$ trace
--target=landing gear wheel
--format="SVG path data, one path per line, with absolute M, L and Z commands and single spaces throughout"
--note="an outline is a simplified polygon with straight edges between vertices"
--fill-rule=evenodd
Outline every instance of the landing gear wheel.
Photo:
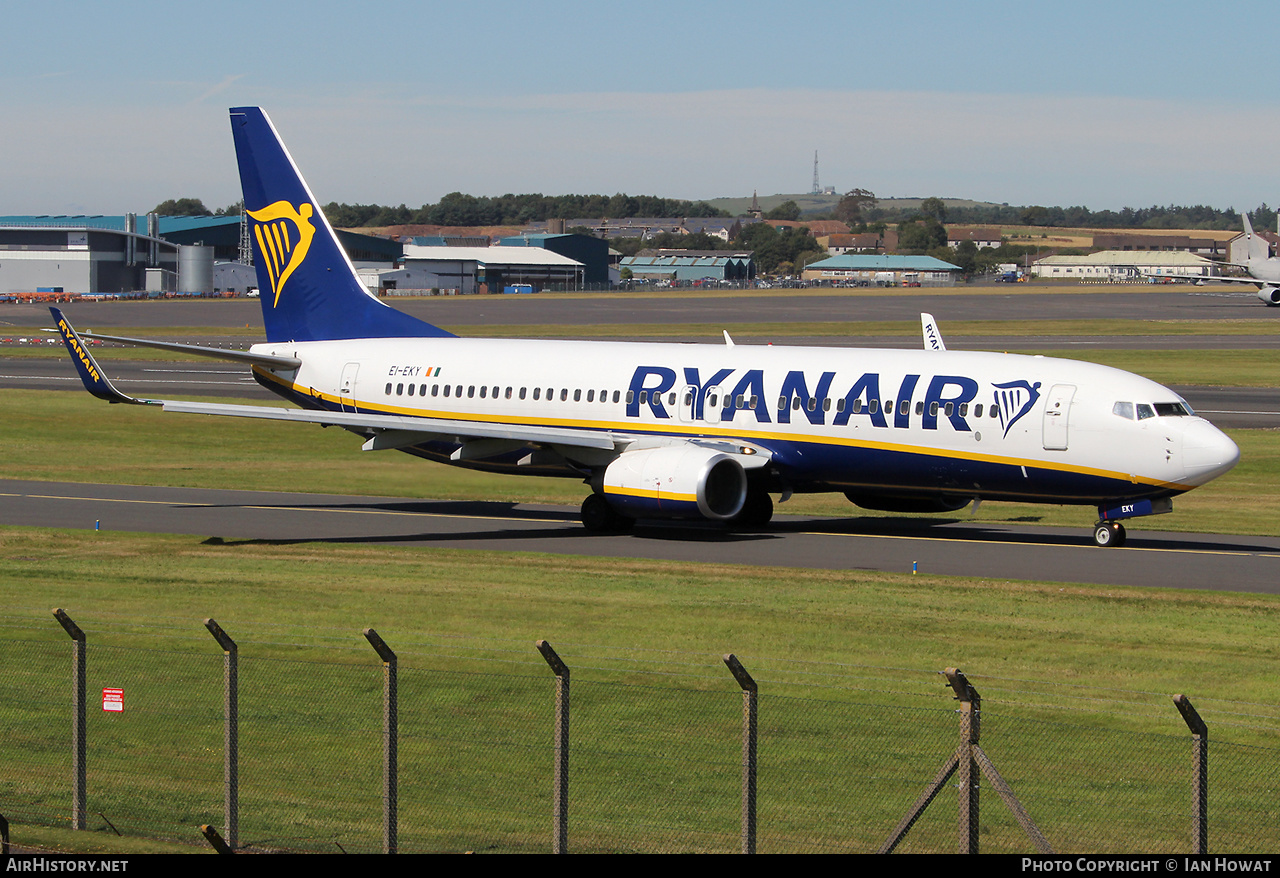
M 772 517 L 774 508 L 772 499 L 766 491 L 749 491 L 742 509 L 732 522 L 733 526 L 744 528 L 761 528 L 768 524 Z
M 1094 537 L 1095 544 L 1101 547 L 1120 547 L 1124 545 L 1127 535 L 1124 526 L 1115 522 L 1100 522 L 1095 526 Z
M 614 510 L 602 496 L 595 494 L 590 494 L 583 502 L 580 513 L 583 525 L 589 532 L 598 533 L 620 532 L 629 530 L 635 520 L 622 515 Z

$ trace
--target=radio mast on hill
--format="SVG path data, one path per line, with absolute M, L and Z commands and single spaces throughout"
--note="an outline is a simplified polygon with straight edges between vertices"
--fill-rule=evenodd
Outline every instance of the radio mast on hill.
M 811 194 L 821 194 L 819 179 L 818 162 L 818 153 L 816 149 L 815 151 L 812 188 Z

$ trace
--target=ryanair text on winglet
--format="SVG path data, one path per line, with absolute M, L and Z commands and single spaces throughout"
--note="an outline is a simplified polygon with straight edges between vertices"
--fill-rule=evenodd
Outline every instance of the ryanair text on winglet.
M 96 384 L 99 380 L 99 376 L 89 356 L 83 349 L 78 338 L 64 319 L 60 319 L 58 325 L 69 346 L 79 358 L 86 371 Z

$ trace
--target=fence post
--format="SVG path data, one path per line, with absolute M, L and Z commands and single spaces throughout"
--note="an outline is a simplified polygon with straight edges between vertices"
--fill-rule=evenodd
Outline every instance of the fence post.
M 215 850 L 218 854 L 234 854 L 233 848 L 224 840 L 220 836 L 214 827 L 208 824 L 200 826 L 201 834 Z
M 558 854 L 567 853 L 568 812 L 569 808 L 568 784 L 569 780 L 569 746 L 570 670 L 546 640 L 538 640 L 535 645 L 556 676 L 556 714 L 554 740 L 556 759 L 553 780 L 553 813 L 554 831 L 552 852 Z
M 757 735 L 758 685 L 733 654 L 728 654 L 722 658 L 742 690 L 743 704 L 741 837 L 741 849 L 744 854 L 756 853 Z
M 224 842 L 231 851 L 238 846 L 238 646 L 212 618 L 204 620 L 203 624 L 224 651 L 224 830 L 227 836 Z
M 978 853 L 979 805 L 979 773 L 986 776 L 993 789 L 1002 800 L 1041 854 L 1053 854 L 1052 847 L 1021 804 L 1011 788 L 979 745 L 981 698 L 961 671 L 949 667 L 943 672 L 961 704 L 961 741 L 955 751 L 881 847 L 879 853 L 891 853 L 898 845 L 953 774 L 959 771 L 959 849 L 961 853 Z
M 979 854 L 979 770 L 975 754 L 980 734 L 981 698 L 958 668 L 948 668 L 944 672 L 960 704 L 960 744 L 957 753 L 958 762 L 959 814 L 959 853 Z
M 398 710 L 397 657 L 373 628 L 366 628 L 362 633 L 384 663 L 384 788 L 383 792 L 384 810 L 384 853 L 393 854 L 397 852 L 398 834 Z
M 55 618 L 73 641 L 72 697 L 73 701 L 72 757 L 72 830 L 82 830 L 86 828 L 86 675 L 86 638 L 84 633 L 67 615 L 63 609 L 56 608 L 52 611 Z
M 1186 696 L 1181 694 L 1174 696 L 1174 703 L 1192 733 L 1193 742 L 1192 791 L 1192 832 L 1196 854 L 1208 854 L 1208 820 L 1207 816 L 1208 800 L 1208 733 L 1207 726 Z

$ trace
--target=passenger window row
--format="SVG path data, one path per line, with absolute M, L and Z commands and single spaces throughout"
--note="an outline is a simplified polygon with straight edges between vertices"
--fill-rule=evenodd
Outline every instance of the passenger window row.
M 555 400 L 556 388 L 543 388 L 511 387 L 469 385 L 465 387 L 465 398 L 496 399 Z M 441 385 L 413 384 L 387 382 L 384 395 L 427 397 L 463 398 L 464 385 Z M 707 406 L 726 409 L 757 409 L 759 397 L 741 394 L 720 396 L 715 390 L 707 394 Z M 957 407 L 954 402 L 931 402 L 929 406 L 929 415 L 951 417 L 956 414 L 963 418 L 970 415 L 970 403 L 962 403 Z M 779 412 L 787 409 L 817 411 L 819 399 L 781 396 L 778 401 Z M 880 400 L 873 399 L 866 403 L 860 398 L 854 400 L 849 408 L 853 414 L 869 413 L 874 415 L 880 411 Z M 585 391 L 585 402 L 610 402 L 610 391 L 589 389 Z M 568 401 L 571 391 L 574 403 L 583 401 L 584 390 L 560 388 L 559 401 Z M 984 404 L 978 403 L 972 407 L 973 418 L 984 417 Z M 899 404 L 899 414 L 905 416 L 910 411 L 910 401 L 902 400 Z M 828 397 L 821 400 L 822 411 L 829 413 L 834 401 Z M 834 402 L 836 412 L 845 412 L 846 400 L 839 397 Z M 650 391 L 640 391 L 639 404 L 645 405 L 650 403 Z M 998 406 L 993 402 L 988 408 L 990 418 L 999 417 Z M 894 412 L 894 400 L 884 400 L 883 407 L 886 413 Z M 1115 414 L 1121 414 L 1121 406 L 1130 406 L 1128 417 L 1132 417 L 1132 403 L 1116 403 Z M 915 415 L 924 415 L 925 403 L 917 400 L 915 407 Z M 693 406 L 693 393 L 687 391 L 683 401 L 686 406 Z M 623 398 L 621 391 L 613 390 L 612 403 L 619 403 Z M 667 395 L 667 405 L 676 405 L 677 394 L 672 392 Z M 630 405 L 634 400 L 634 391 L 626 391 L 625 402 Z M 1150 406 L 1140 405 L 1139 410 L 1150 410 Z M 654 393 L 653 400 L 658 402 L 658 394 Z M 1153 416 L 1140 414 L 1140 418 Z
M 388 382 L 385 386 L 384 395 L 428 397 L 464 398 L 464 386 L 432 384 L 428 392 L 428 384 L 421 385 Z M 534 387 L 531 393 L 527 387 L 514 388 L 509 386 L 504 389 L 498 386 L 480 386 L 470 385 L 465 387 L 465 398 L 496 399 L 503 398 L 509 400 L 513 398 L 543 400 L 543 387 Z M 590 389 L 585 391 L 585 401 L 607 403 L 609 399 L 609 390 L 600 390 Z M 584 391 L 576 388 L 572 392 L 574 402 L 583 401 Z M 545 400 L 553 401 L 556 392 L 554 388 L 545 388 Z M 568 401 L 570 390 L 562 387 L 559 392 L 559 400 Z M 617 404 L 621 398 L 621 391 L 613 390 L 612 401 Z M 632 394 L 628 391 L 627 398 L 630 403 Z

